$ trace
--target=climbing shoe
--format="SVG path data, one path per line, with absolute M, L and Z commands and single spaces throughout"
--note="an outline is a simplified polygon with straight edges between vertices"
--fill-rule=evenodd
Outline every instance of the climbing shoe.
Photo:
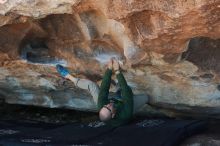
M 58 73 L 63 77 L 67 76 L 69 73 L 69 72 L 66 68 L 61 65 L 57 64 L 56 67 Z

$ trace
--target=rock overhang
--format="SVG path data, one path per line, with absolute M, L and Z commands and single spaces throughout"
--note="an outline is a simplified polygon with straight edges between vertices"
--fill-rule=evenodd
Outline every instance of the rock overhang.
M 150 103 L 153 105 L 159 105 L 167 108 L 167 104 L 176 105 L 180 104 L 188 106 L 209 107 L 219 107 L 219 97 L 220 93 L 218 89 L 219 81 L 219 73 L 213 68 L 203 68 L 199 64 L 181 57 L 183 52 L 188 50 L 192 38 L 199 36 L 205 36 L 210 38 L 217 39 L 215 45 L 219 46 L 218 39 L 220 35 L 219 7 L 220 1 L 189 1 L 185 2 L 175 1 L 138 1 L 134 0 L 128 1 L 117 0 L 111 1 L 106 0 L 104 1 L 97 0 L 93 1 L 73 1 L 69 0 L 55 1 L 16 1 L 10 0 L 1 5 L 0 28 L 1 71 L 2 94 L 8 102 L 15 103 L 19 103 L 19 98 L 22 104 L 33 104 L 41 106 L 77 108 L 77 104 L 71 104 L 75 96 L 71 96 L 71 89 L 77 92 L 75 94 L 81 93 L 68 81 L 62 79 L 56 72 L 54 67 L 57 62 L 61 60 L 64 65 L 70 68 L 73 73 L 79 76 L 88 78 L 96 82 L 99 82 L 104 71 L 106 61 L 111 57 L 116 57 L 124 64 L 125 75 L 135 94 L 144 94 L 150 96 Z M 54 93 L 60 93 L 67 90 L 69 91 L 63 100 L 53 97 Z M 45 45 L 33 49 L 33 46 L 28 52 L 27 46 L 39 41 Z M 21 58 L 24 52 L 29 55 L 29 59 Z M 203 74 L 211 74 L 212 77 L 204 78 Z M 78 96 L 84 100 L 88 94 Z M 78 102 L 82 105 L 88 104 L 90 99 L 86 102 Z M 200 46 L 203 50 L 211 48 Z M 27 70 L 33 73 L 27 75 Z M 41 62 L 37 59 L 43 59 L 44 63 Z M 12 95 L 6 93 L 11 90 Z M 192 56 L 200 59 L 201 56 Z M 36 89 L 37 93 L 32 91 Z

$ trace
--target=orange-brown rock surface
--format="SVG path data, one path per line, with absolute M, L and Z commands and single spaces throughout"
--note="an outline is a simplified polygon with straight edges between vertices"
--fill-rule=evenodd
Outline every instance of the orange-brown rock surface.
M 220 67 L 218 63 L 219 59 L 220 17 L 220 0 L 170 0 L 166 1 L 156 0 L 65 0 L 50 0 L 46 1 L 38 0 L 34 1 L 30 0 L 9 0 L 0 5 L 0 95 L 8 102 L 12 103 L 31 104 L 43 106 L 56 107 L 81 108 L 90 109 L 95 107 L 90 98 L 79 89 L 73 86 L 71 82 L 63 79 L 57 74 L 54 66 L 58 63 L 62 64 L 68 67 L 76 76 L 88 78 L 96 82 L 100 81 L 105 69 L 106 62 L 112 57 L 116 57 L 123 65 L 124 73 L 135 94 L 150 97 L 149 103 L 152 105 L 167 108 L 187 110 L 187 107 L 214 108 L 210 112 L 216 112 L 220 105 L 220 96 L 219 75 Z

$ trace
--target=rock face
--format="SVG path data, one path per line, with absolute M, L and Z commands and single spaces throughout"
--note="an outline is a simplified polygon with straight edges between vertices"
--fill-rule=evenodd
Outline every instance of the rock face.
M 219 63 L 220 13 L 220 0 L 195 0 L 179 1 L 171 0 L 167 1 L 153 0 L 112 0 L 49 0 L 45 1 L 39 0 L 31 1 L 33 0 L 8 0 L 0 4 L 0 94 L 7 102 L 12 103 L 26 104 L 53 107 L 63 107 L 79 109 L 94 109 L 96 108 L 89 94 L 77 88 L 70 82 L 60 77 L 57 73 L 54 66 L 58 63 L 68 67 L 77 77 L 88 78 L 95 82 L 99 83 L 105 70 L 105 65 L 111 57 L 117 58 L 123 66 L 125 76 L 135 95 L 149 95 L 150 99 L 149 104 L 159 107 L 192 112 L 196 109 L 205 109 L 196 111 L 202 113 L 208 110 L 207 114 L 220 113 L 220 92 Z

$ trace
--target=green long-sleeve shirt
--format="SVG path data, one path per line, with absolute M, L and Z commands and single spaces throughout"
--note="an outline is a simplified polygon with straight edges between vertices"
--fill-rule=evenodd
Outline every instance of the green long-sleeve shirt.
M 107 122 L 107 124 L 109 124 L 113 126 L 118 126 L 126 123 L 132 118 L 133 114 L 133 94 L 131 88 L 128 86 L 126 81 L 122 73 L 118 73 L 116 77 L 117 77 L 119 85 L 121 89 L 122 102 L 116 102 L 116 114 L 114 118 Z M 111 83 L 112 70 L 108 69 L 107 70 L 103 78 L 98 99 L 98 109 L 100 110 L 102 107 L 110 102 L 108 98 L 110 85 Z

